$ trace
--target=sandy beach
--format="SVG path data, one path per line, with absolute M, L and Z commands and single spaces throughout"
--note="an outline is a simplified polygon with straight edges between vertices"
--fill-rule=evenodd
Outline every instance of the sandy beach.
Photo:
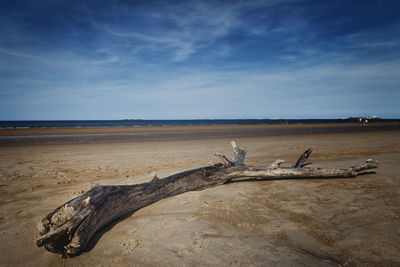
M 374 129 L 358 131 L 304 132 L 296 134 L 219 137 L 205 134 L 202 138 L 179 138 L 172 140 L 117 142 L 104 142 L 59 145 L 25 144 L 0 146 L 0 266 L 183 266 L 330 266 L 345 265 L 400 266 L 400 131 L 396 129 Z M 218 160 L 212 155 L 217 152 L 232 156 L 230 144 L 232 138 L 247 151 L 246 164 L 258 166 L 267 165 L 278 159 L 284 159 L 288 167 L 307 147 L 315 149 L 309 160 L 315 167 L 347 167 L 359 164 L 369 158 L 377 159 L 381 164 L 375 173 L 348 179 L 282 180 L 233 183 L 201 191 L 189 192 L 157 202 L 138 211 L 123 220 L 109 225 L 96 238 L 88 251 L 77 257 L 66 259 L 35 246 L 37 232 L 36 223 L 53 209 L 97 184 L 112 185 L 142 183 L 151 180 L 155 174 L 161 178 L 177 172 L 207 165 Z M 128 128 L 83 129 L 25 129 L 1 131 L 1 136 L 113 133 L 133 132 Z M 239 129 L 254 126 L 204 127 L 195 129 L 204 131 Z M 193 131 L 192 127 L 168 128 L 159 127 L 152 132 Z M 256 126 L 263 127 L 310 127 L 311 126 Z M 146 126 L 135 131 L 150 131 Z

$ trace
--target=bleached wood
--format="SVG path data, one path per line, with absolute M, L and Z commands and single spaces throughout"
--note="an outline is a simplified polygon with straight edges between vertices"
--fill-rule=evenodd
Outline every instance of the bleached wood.
M 224 162 L 224 166 L 227 167 L 233 165 L 233 162 L 229 160 L 226 156 L 220 153 L 215 153 L 214 155 L 219 158 L 223 160 Z
M 234 151 L 234 156 L 232 160 L 234 166 L 242 166 L 247 152 L 246 150 L 240 149 L 237 145 L 235 141 L 231 141 L 231 144 Z
M 281 167 L 279 166 L 285 162 L 286 161 L 278 159 L 269 166 L 269 169 L 276 169 Z
M 292 168 L 299 168 L 303 167 L 309 164 L 305 164 L 305 162 L 309 157 L 313 150 L 311 148 L 309 149 L 308 149 L 301 155 L 300 156 L 292 166 Z
M 332 168 L 291 168 L 279 167 L 283 160 L 276 161 L 269 167 L 258 167 L 242 166 L 246 152 L 239 148 L 233 141 L 232 145 L 235 155 L 233 165 L 225 156 L 221 157 L 226 164 L 216 164 L 175 174 L 162 179 L 156 176 L 149 182 L 133 185 L 107 186 L 97 185 L 88 191 L 57 208 L 44 217 L 38 224 L 39 236 L 36 241 L 37 246 L 43 246 L 49 251 L 59 253 L 66 257 L 71 257 L 79 254 L 84 251 L 93 235 L 105 225 L 128 213 L 139 209 L 165 198 L 177 195 L 188 191 L 199 190 L 246 178 L 264 179 L 301 178 L 311 178 L 354 177 L 362 171 L 378 167 L 378 161 L 369 160 L 361 165 L 344 169 Z

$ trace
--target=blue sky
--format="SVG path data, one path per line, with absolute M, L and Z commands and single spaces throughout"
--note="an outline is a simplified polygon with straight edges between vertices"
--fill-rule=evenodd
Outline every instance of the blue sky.
M 328 118 L 373 115 L 389 118 L 400 117 L 400 0 L 331 0 L 307 1 L 303 0 L 225 1 L 93 1 L 52 0 L 16 1 L 0 2 L 0 120 L 85 119 L 121 119 L 126 118 L 147 119 L 246 118 Z

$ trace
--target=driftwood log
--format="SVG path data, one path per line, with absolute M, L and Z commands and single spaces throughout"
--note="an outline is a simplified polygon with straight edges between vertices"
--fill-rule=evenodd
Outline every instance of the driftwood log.
M 39 236 L 36 241 L 37 246 L 43 246 L 49 251 L 59 253 L 64 257 L 70 257 L 78 255 L 84 251 L 93 235 L 105 225 L 128 213 L 139 209 L 160 200 L 193 190 L 199 190 L 243 179 L 260 179 L 264 180 L 273 179 L 322 178 L 347 177 L 356 177 L 360 172 L 378 167 L 378 162 L 374 160 L 369 160 L 358 166 L 343 169 L 335 168 L 319 168 L 303 167 L 312 150 L 307 149 L 291 167 L 280 167 L 284 160 L 278 160 L 267 167 L 250 167 L 243 164 L 247 152 L 240 148 L 232 141 L 234 156 L 232 160 L 221 154 L 217 153 L 215 155 L 223 160 L 224 164 L 216 164 L 175 174 L 162 179 L 155 176 L 150 182 L 140 184 L 116 186 L 107 186 L 97 185 L 88 191 L 57 208 L 45 216 L 38 224 Z

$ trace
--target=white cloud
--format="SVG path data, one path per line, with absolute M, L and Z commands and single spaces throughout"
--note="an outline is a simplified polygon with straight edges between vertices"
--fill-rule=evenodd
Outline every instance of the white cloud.
M 0 49 L 0 65 L 2 72 L 0 78 L 0 113 L 5 119 L 19 109 L 32 110 L 38 114 L 35 118 L 44 119 L 43 115 L 74 114 L 73 119 L 116 119 L 125 117 L 129 114 L 136 118 L 153 119 L 196 118 L 211 118 L 322 116 L 343 111 L 361 113 L 372 107 L 378 110 L 396 110 L 397 104 L 400 65 L 396 57 L 387 58 L 397 53 L 384 54 L 386 49 L 394 49 L 399 46 L 399 38 L 390 36 L 391 31 L 381 33 L 366 31 L 339 38 L 320 39 L 311 28 L 310 22 L 301 15 L 301 10 L 287 13 L 280 11 L 283 18 L 268 20 L 276 5 L 286 2 L 282 0 L 271 1 L 239 1 L 227 4 L 220 4 L 204 1 L 189 1 L 174 5 L 139 10 L 116 8 L 98 19 L 88 16 L 89 23 L 97 29 L 91 28 L 84 37 L 78 34 L 59 37 L 69 45 L 53 45 L 52 37 L 41 39 L 27 32 L 27 41 L 20 41 L 20 46 L 3 45 Z M 269 42 L 275 42 L 276 51 L 268 48 Z M 48 113 L 54 108 L 60 108 L 60 112 Z M 16 32 L 12 36 L 23 36 L 22 32 Z M 10 38 L 18 43 L 19 38 Z M 388 56 L 382 60 L 381 54 Z
M 133 27 L 131 23 L 135 21 L 135 13 L 133 12 L 130 18 L 126 18 L 125 24 L 114 24 L 111 22 L 92 21 L 93 26 L 111 35 L 122 38 L 127 38 L 144 42 L 144 44 L 135 43 L 136 49 L 140 51 L 144 49 L 155 49 L 163 52 L 170 48 L 173 61 L 185 61 L 192 55 L 203 49 L 211 46 L 231 33 L 235 30 L 241 30 L 251 36 L 263 35 L 268 33 L 288 31 L 293 32 L 304 26 L 299 22 L 288 25 L 283 25 L 276 29 L 268 29 L 264 26 L 260 27 L 254 24 L 248 22 L 253 19 L 242 15 L 247 11 L 261 8 L 265 8 L 286 2 L 294 2 L 286 0 L 287 1 L 251 1 L 228 3 L 221 5 L 205 1 L 189 1 L 177 4 L 168 4 L 162 9 L 149 11 L 148 16 L 142 17 L 146 25 L 144 29 L 137 27 Z M 219 46 L 224 50 L 220 54 L 226 54 L 229 49 L 226 49 L 227 43 L 223 46 Z
M 0 53 L 5 55 L 12 56 L 20 57 L 28 59 L 37 61 L 48 64 L 54 65 L 58 65 L 63 66 L 64 64 L 55 61 L 49 60 L 41 56 L 37 56 L 24 53 L 16 52 L 0 48 Z
M 392 112 L 397 109 L 397 100 L 400 96 L 396 86 L 400 81 L 397 71 L 400 67 L 398 62 L 391 63 L 375 63 L 367 65 L 334 65 L 330 64 L 309 66 L 304 68 L 287 70 L 275 70 L 261 69 L 257 70 L 219 71 L 208 69 L 190 69 L 165 73 L 154 73 L 142 71 L 140 80 L 127 78 L 116 81 L 100 81 L 83 84 L 36 84 L 41 89 L 25 92 L 23 98 L 19 92 L 9 92 L 7 97 L 0 101 L 4 109 L 13 102 L 14 107 L 36 111 L 48 107 L 56 110 L 45 119 L 57 119 L 59 113 L 74 119 L 116 119 L 128 117 L 150 119 L 234 118 L 291 117 L 330 117 L 373 113 Z M 33 118 L 44 119 L 43 114 Z M 3 114 L 7 114 L 6 110 L 1 110 Z

